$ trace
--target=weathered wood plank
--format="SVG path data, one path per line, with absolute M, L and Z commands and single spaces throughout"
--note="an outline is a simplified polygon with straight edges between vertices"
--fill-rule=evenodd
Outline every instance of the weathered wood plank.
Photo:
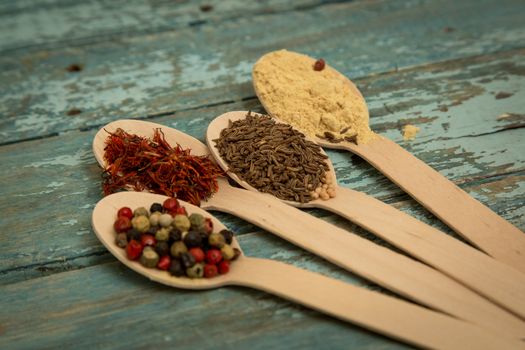
M 7 55 L 0 58 L 0 87 L 1 143 L 51 135 L 68 130 L 100 125 L 118 117 L 143 117 L 231 101 L 239 101 L 253 96 L 250 80 L 251 66 L 260 55 L 270 50 L 285 47 L 325 58 L 345 75 L 354 78 L 407 66 L 504 50 L 520 47 L 525 35 L 521 13 L 525 10 L 525 3 L 517 0 L 499 1 L 465 1 L 460 3 L 451 0 L 442 2 L 422 1 L 398 2 L 377 1 L 316 7 L 306 11 L 242 18 L 226 22 L 146 36 L 139 36 L 74 48 Z M 65 69 L 72 63 L 84 65 L 82 72 L 70 73 Z M 269 29 L 279 34 L 270 38 L 266 34 Z M 443 31 L 445 27 L 456 28 L 452 31 Z
M 149 348 L 159 346 L 175 347 L 179 349 L 204 349 L 222 347 L 246 348 L 253 347 L 262 349 L 275 348 L 305 349 L 324 348 L 345 349 L 349 347 L 368 348 L 406 348 L 400 344 L 336 320 L 260 292 L 237 288 L 224 288 L 210 291 L 196 292 L 173 289 L 152 282 L 115 262 L 68 273 L 64 273 L 8 286 L 1 287 L 0 302 L 3 311 L 0 315 L 1 330 L 0 347 L 8 349 L 73 347 L 78 348 Z M 246 254 L 279 260 L 341 279 L 349 283 L 361 285 L 360 281 L 343 271 L 275 238 L 260 234 L 243 235 L 239 240 Z
M 203 3 L 188 1 L 126 1 L 122 0 L 112 1 L 99 0 L 86 2 L 55 0 L 39 1 L 19 1 L 0 2 L 0 35 L 3 39 L 0 43 L 0 52 L 11 52 L 15 50 L 33 50 L 40 48 L 75 46 L 110 40 L 124 36 L 149 34 L 172 30 L 189 26 L 199 26 L 205 24 L 213 24 L 241 17 L 305 9 L 333 2 L 324 0 L 305 0 L 295 1 L 273 0 L 250 2 L 234 0 L 222 1 L 213 0 Z

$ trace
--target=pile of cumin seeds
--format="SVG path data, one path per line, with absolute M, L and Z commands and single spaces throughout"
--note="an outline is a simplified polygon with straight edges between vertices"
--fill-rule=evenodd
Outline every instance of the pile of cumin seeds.
M 305 203 L 319 197 L 320 189 L 327 186 L 331 181 L 328 177 L 329 168 L 326 160 L 328 157 L 321 152 L 320 146 L 306 139 L 305 135 L 286 124 L 278 123 L 267 115 L 260 115 L 249 112 L 244 119 L 230 122 L 229 127 L 222 130 L 218 139 L 213 140 L 221 156 L 228 164 L 229 170 L 261 192 L 272 194 L 281 199 Z

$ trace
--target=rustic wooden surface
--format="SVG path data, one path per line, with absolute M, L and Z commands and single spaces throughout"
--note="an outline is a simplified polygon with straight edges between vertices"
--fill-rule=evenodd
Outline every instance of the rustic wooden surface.
M 101 198 L 100 172 L 91 153 L 91 141 L 98 127 L 121 117 L 147 119 L 177 128 L 203 140 L 207 122 L 225 111 L 247 109 L 262 111 L 251 87 L 250 70 L 257 57 L 268 51 L 285 47 L 322 58 L 355 81 L 368 101 L 372 126 L 376 131 L 391 138 L 518 227 L 525 231 L 525 47 L 525 4 L 522 0 L 415 1 L 267 1 L 248 4 L 242 1 L 210 1 L 211 10 L 189 1 L 142 1 L 0 0 L 0 186 L 2 217 L 0 221 L 0 348 L 112 347 L 143 348 L 159 345 L 187 348 L 246 347 L 265 348 L 407 348 L 402 344 L 259 292 L 238 287 L 201 292 L 180 291 L 155 284 L 121 266 L 95 238 L 89 222 L 94 204 Z M 382 290 L 360 278 L 343 271 L 230 215 L 214 213 L 238 234 L 239 241 L 248 255 L 276 259 L 373 289 Z M 371 194 L 445 231 L 451 232 L 370 166 L 345 152 L 328 151 L 341 185 Z M 308 212 L 345 228 L 354 229 L 380 244 L 387 244 L 338 217 L 317 209 Z M 403 141 L 401 127 L 408 123 L 422 128 L 414 141 Z M 70 65 L 79 65 L 80 71 L 68 72 Z

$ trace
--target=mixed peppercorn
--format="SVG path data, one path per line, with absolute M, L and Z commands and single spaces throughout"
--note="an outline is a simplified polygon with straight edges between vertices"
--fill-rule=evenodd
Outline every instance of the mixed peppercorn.
M 189 215 L 176 198 L 168 198 L 162 203 L 153 203 L 149 210 L 143 207 L 139 207 L 134 210 L 128 207 L 123 207 L 118 210 L 114 226 L 116 234 L 116 245 L 126 250 L 127 257 L 131 260 L 138 260 L 143 266 L 167 271 L 172 275 L 178 277 L 186 276 L 192 278 L 209 278 L 228 273 L 231 261 L 235 260 L 240 254 L 240 250 L 232 247 L 233 233 L 228 230 L 213 233 L 213 223 L 210 218 L 206 218 L 200 214 L 196 213 Z

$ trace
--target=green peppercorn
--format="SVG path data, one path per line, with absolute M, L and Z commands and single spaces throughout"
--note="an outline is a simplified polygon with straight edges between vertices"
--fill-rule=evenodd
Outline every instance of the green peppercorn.
M 158 253 L 150 246 L 146 246 L 148 247 L 145 247 L 140 258 L 140 263 L 144 266 L 150 268 L 152 268 L 156 266 L 159 260 L 159 256 Z
M 183 240 L 187 247 L 191 248 L 194 247 L 200 247 L 202 244 L 202 237 L 199 231 L 190 231 L 185 235 Z
M 158 229 L 156 233 L 155 232 L 155 237 L 157 241 L 168 241 L 168 240 L 170 236 L 170 228 L 166 227 L 161 227 L 163 228 Z
M 188 231 L 191 226 L 191 224 L 187 216 L 185 215 L 179 214 L 177 215 L 176 215 L 174 219 L 173 224 L 176 228 L 182 232 Z
M 160 226 L 164 227 L 168 227 L 172 224 L 173 220 L 173 218 L 171 214 L 166 214 L 168 213 L 160 215 L 159 222 Z
M 169 239 L 173 242 L 178 241 L 180 241 L 182 238 L 182 232 L 179 230 L 175 228 L 171 230 Z
M 155 250 L 159 255 L 160 256 L 168 255 L 170 252 L 170 247 L 167 241 L 157 241 L 157 243 L 155 246 Z
M 186 268 L 186 269 L 195 265 L 196 263 L 195 257 L 190 253 L 188 252 L 181 254 L 180 259 L 184 268 Z
M 194 213 L 189 216 L 189 220 L 191 225 L 191 229 L 196 231 L 200 231 L 203 228 L 205 219 L 202 215 L 197 213 Z
M 133 228 L 143 233 L 148 231 L 150 227 L 150 223 L 149 218 L 143 215 L 138 215 L 140 216 L 136 216 L 131 220 Z
M 174 257 L 180 257 L 182 254 L 187 252 L 188 250 L 184 242 L 180 241 L 177 241 L 173 243 L 170 249 L 170 254 Z
M 210 234 L 208 240 L 209 244 L 212 246 L 220 248 L 224 246 L 225 242 L 225 239 L 223 235 L 219 233 L 215 232 L 215 233 Z
M 159 220 L 162 214 L 159 212 L 154 212 L 150 215 L 149 220 L 150 218 L 150 225 L 153 226 L 159 226 Z
M 223 257 L 224 260 L 231 260 L 235 257 L 235 253 L 233 247 L 232 249 L 231 245 L 225 244 L 221 249 L 221 253 Z
M 184 275 L 185 274 L 185 270 L 182 265 L 181 261 L 176 259 L 172 259 L 170 263 L 169 270 L 169 271 L 171 275 L 179 277 Z
M 220 234 L 224 236 L 226 245 L 227 244 L 231 244 L 233 239 L 234 234 L 233 233 L 232 231 L 225 229 L 220 231 Z
M 138 207 L 140 208 L 135 209 L 133 213 L 134 218 L 135 217 L 140 216 L 144 216 L 149 217 L 149 212 L 146 208 L 142 207 Z
M 151 213 L 158 212 L 162 213 L 163 211 L 163 207 L 161 203 L 153 203 L 150 207 L 150 211 Z
M 126 233 L 119 233 L 116 237 L 116 245 L 120 247 L 121 248 L 126 248 L 128 242 L 127 235 Z
M 192 266 L 193 267 L 186 268 L 186 275 L 191 278 L 202 278 L 204 273 L 204 264 L 202 263 L 197 263 Z

